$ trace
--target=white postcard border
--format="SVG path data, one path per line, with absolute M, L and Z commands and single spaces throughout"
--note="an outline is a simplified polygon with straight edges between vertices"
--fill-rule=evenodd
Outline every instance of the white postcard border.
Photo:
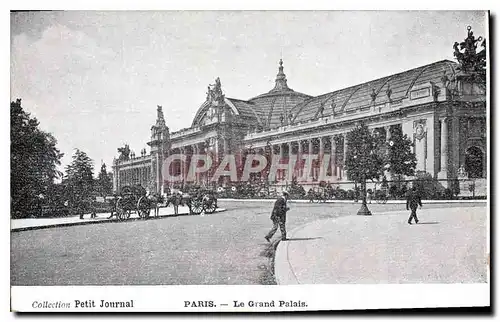
M 199 285 L 167 286 L 47 286 L 41 287 L 13 286 L 11 294 L 12 303 L 10 308 L 15 312 L 192 312 L 243 312 L 352 310 L 412 308 L 461 307 L 490 306 L 489 284 L 483 284 L 398 284 L 332 285 L 255 286 Z M 125 307 L 113 307 L 114 302 L 118 302 Z M 261 306 L 257 303 L 268 303 L 275 306 Z M 69 303 L 69 308 L 61 308 L 64 303 Z M 111 306 L 101 307 L 103 301 Z M 127 303 L 134 307 L 126 307 Z

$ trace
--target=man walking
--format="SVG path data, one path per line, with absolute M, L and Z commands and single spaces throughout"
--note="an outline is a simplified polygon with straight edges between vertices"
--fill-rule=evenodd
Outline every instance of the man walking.
M 279 225 L 281 233 L 281 240 L 287 240 L 286 235 L 286 212 L 290 209 L 287 205 L 287 200 L 288 202 L 289 195 L 287 191 L 283 191 L 283 194 L 275 202 L 271 217 L 270 217 L 273 223 L 273 227 L 265 237 L 268 243 L 277 230 Z
M 411 209 L 411 213 L 409 218 L 408 220 L 408 224 L 412 225 L 412 221 L 413 217 L 415 219 L 415 223 L 418 224 L 418 220 L 417 216 L 416 211 L 418 207 L 422 208 L 422 205 L 421 198 L 417 191 L 415 187 L 413 187 L 411 191 L 408 194 L 406 206 L 407 210 Z

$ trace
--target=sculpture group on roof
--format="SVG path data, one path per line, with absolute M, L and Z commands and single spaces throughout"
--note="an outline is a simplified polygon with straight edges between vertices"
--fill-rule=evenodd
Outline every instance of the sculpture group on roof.
M 218 76 L 215 81 L 215 84 L 209 84 L 208 86 L 207 99 L 208 102 L 220 102 L 224 100 L 224 95 L 222 91 L 221 86 L 220 78 Z
M 454 50 L 454 55 L 460 65 L 457 69 L 466 74 L 477 75 L 482 78 L 486 71 L 486 40 L 481 37 L 475 38 L 470 26 L 467 27 L 468 34 L 464 41 L 459 44 L 458 42 L 455 42 L 453 46 Z M 481 44 L 482 50 L 477 53 L 477 46 L 479 42 L 483 42 Z
M 128 144 L 125 144 L 124 146 L 117 149 L 119 153 L 118 161 L 126 161 L 130 159 L 130 155 L 131 151 Z

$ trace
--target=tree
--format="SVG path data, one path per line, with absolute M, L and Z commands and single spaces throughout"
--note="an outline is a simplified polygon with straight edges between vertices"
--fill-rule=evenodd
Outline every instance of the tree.
M 112 193 L 113 185 L 111 178 L 111 174 L 107 172 L 107 168 L 105 163 L 103 163 L 97 179 L 96 185 L 97 191 L 100 195 L 104 197 L 111 194 Z
M 380 146 L 378 138 L 370 133 L 370 131 L 365 124 L 360 124 L 347 134 L 348 144 L 348 149 L 346 155 L 346 169 L 348 177 L 352 180 L 361 185 L 362 199 L 363 202 L 361 208 L 358 212 L 359 215 L 371 215 L 371 214 L 366 205 L 366 181 L 369 180 L 379 179 L 383 174 L 384 161 L 383 157 L 379 154 Z
M 86 199 L 90 198 L 93 190 L 94 181 L 93 176 L 93 169 L 94 171 L 93 161 L 86 153 L 78 149 L 77 148 L 72 158 L 72 162 L 66 168 L 66 172 L 65 183 L 69 194 L 69 198 L 72 202 L 77 204 Z
M 412 152 L 413 142 L 409 139 L 407 135 L 403 133 L 401 127 L 393 127 L 391 130 L 391 138 L 387 144 L 388 151 L 386 168 L 390 172 L 398 176 L 414 176 L 417 163 L 415 153 Z
M 63 155 L 57 148 L 57 140 L 50 134 L 39 129 L 39 121 L 24 111 L 21 105 L 21 99 L 17 99 L 16 102 L 11 102 L 10 109 L 11 119 L 11 208 L 13 216 L 26 216 L 34 207 L 41 208 L 41 200 L 48 193 L 56 178 L 63 176 L 56 168 L 61 164 L 60 160 Z

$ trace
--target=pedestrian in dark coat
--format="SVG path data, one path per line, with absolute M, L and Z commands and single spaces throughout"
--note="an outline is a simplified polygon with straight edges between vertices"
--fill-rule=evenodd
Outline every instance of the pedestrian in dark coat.
M 421 198 L 415 187 L 413 187 L 411 191 L 408 193 L 406 206 L 407 210 L 411 209 L 411 213 L 407 223 L 411 225 L 412 219 L 414 219 L 416 224 L 418 224 L 418 220 L 416 211 L 418 207 L 422 208 L 422 205 Z
M 270 217 L 273 223 L 273 227 L 265 237 L 265 239 L 269 242 L 272 237 L 275 233 L 279 226 L 281 233 L 281 240 L 287 240 L 286 235 L 286 214 L 289 209 L 287 205 L 289 195 L 287 191 L 284 191 L 282 196 L 279 197 L 275 202 L 274 207 L 272 211 L 271 217 Z

